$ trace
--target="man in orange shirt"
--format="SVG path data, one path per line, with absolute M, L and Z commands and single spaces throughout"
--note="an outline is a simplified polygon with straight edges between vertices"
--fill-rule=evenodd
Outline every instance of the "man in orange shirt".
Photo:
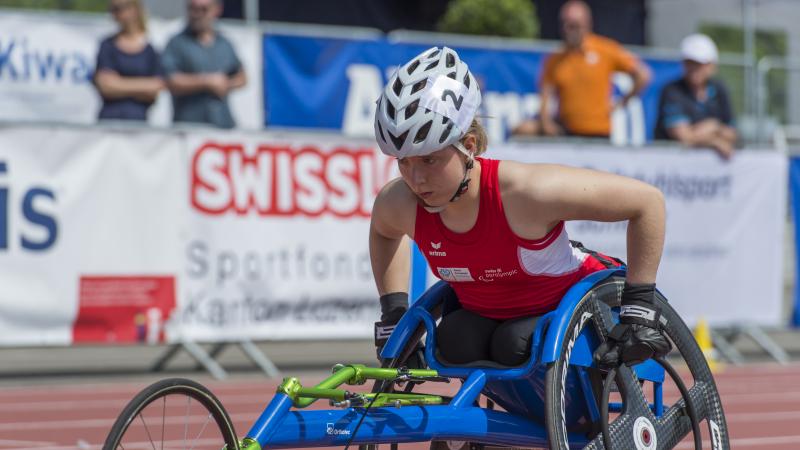
M 608 137 L 610 133 L 610 119 L 612 110 L 618 105 L 612 105 L 612 77 L 615 71 L 627 73 L 633 78 L 633 88 L 620 99 L 619 106 L 624 106 L 630 98 L 640 93 L 650 80 L 650 71 L 637 57 L 613 40 L 591 33 L 592 21 L 591 12 L 587 4 L 580 0 L 570 0 L 563 5 L 560 12 L 564 45 L 562 49 L 548 57 L 544 64 L 540 87 L 541 106 L 538 123 L 531 121 L 524 123 L 515 130 L 515 134 L 572 135 L 594 137 Z M 558 112 L 555 118 L 551 112 L 558 97 Z

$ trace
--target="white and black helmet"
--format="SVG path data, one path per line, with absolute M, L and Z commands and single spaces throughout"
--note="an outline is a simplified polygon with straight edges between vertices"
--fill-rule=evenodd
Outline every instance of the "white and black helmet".
M 377 142 L 384 154 L 399 158 L 427 155 L 457 142 L 467 132 L 481 102 L 481 96 L 478 84 L 468 68 L 455 51 L 447 47 L 432 47 L 417 56 L 403 66 L 391 77 L 378 100 L 374 126 Z

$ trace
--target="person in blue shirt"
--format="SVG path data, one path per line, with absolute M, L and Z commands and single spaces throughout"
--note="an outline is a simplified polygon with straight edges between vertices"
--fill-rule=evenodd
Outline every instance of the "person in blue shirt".
M 148 108 L 155 102 L 159 92 L 165 87 L 159 55 L 147 41 L 145 13 L 140 0 L 111 0 L 109 7 L 110 13 L 119 26 L 119 31 L 101 42 L 98 53 L 94 79 L 94 83 L 102 99 L 102 105 L 98 116 L 100 120 L 129 120 L 146 121 Z
M 713 148 L 723 159 L 729 159 L 733 154 L 737 138 L 737 132 L 733 125 L 734 117 L 727 90 L 721 81 L 714 79 L 718 57 L 717 47 L 708 36 L 701 34 L 693 34 L 684 38 L 681 44 L 681 52 L 683 59 L 684 73 L 683 77 L 666 85 L 661 94 L 655 133 L 655 139 L 671 139 L 679 141 L 685 146 Z
M 173 99 L 173 121 L 210 124 L 222 128 L 234 128 L 235 122 L 228 105 L 228 94 L 233 90 L 245 86 L 247 79 L 241 63 L 231 43 L 215 29 L 215 23 L 222 11 L 221 0 L 188 0 L 188 23 L 186 28 L 170 40 L 162 56 L 162 62 Z

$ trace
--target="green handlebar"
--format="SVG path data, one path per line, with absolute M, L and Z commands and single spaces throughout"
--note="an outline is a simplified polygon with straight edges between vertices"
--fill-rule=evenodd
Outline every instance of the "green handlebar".
M 303 409 L 319 399 L 328 399 L 333 401 L 340 402 L 356 398 L 367 399 L 373 399 L 375 394 L 357 395 L 337 388 L 343 384 L 352 385 L 362 385 L 368 380 L 396 380 L 406 376 L 418 379 L 438 377 L 438 373 L 434 370 L 424 369 L 405 369 L 373 368 L 358 364 L 350 365 L 337 365 L 333 369 L 332 375 L 312 388 L 303 387 L 297 378 L 285 378 L 276 391 L 291 398 L 295 407 Z M 423 394 L 380 394 L 374 402 L 374 406 L 397 405 L 442 404 L 442 397 Z

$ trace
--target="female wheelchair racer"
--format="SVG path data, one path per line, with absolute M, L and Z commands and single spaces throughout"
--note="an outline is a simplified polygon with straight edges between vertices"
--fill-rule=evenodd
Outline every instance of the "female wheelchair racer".
M 664 237 L 664 201 L 659 191 L 645 183 L 609 174 L 557 166 L 500 162 L 478 157 L 487 148 L 485 135 L 474 117 L 481 100 L 477 82 L 453 49 L 432 47 L 407 63 L 390 79 L 378 102 L 375 124 L 377 140 L 383 152 L 397 158 L 402 177 L 389 183 L 376 198 L 370 234 L 370 252 L 383 315 L 374 330 L 383 368 L 337 365 L 332 376 L 311 389 L 288 377 L 244 439 L 238 439 L 228 416 L 217 399 L 202 386 L 184 379 L 163 380 L 142 391 L 122 412 L 110 433 L 103 449 L 132 448 L 148 440 L 157 448 L 143 411 L 153 404 L 161 419 L 161 444 L 165 439 L 169 396 L 186 396 L 187 420 L 175 441 L 196 448 L 189 432 L 189 408 L 194 398 L 217 424 L 218 436 L 207 440 L 234 449 L 289 448 L 359 444 L 364 450 L 383 444 L 430 441 L 432 448 L 473 448 L 487 446 L 637 450 L 670 449 L 692 431 L 696 449 L 702 447 L 699 424 L 706 420 L 712 449 L 729 449 L 727 426 L 712 375 L 690 332 L 654 285 Z M 628 266 L 569 240 L 563 222 L 575 219 L 628 222 Z M 406 291 L 409 269 L 408 237 L 414 239 L 441 280 L 409 308 Z M 417 384 L 462 379 L 462 386 L 452 398 L 410 392 Z M 689 368 L 689 389 L 664 357 L 673 346 Z M 663 398 L 666 370 L 682 395 L 670 405 Z M 337 389 L 341 384 L 358 385 L 374 379 L 373 393 L 363 394 Z M 319 399 L 327 399 L 340 410 L 298 411 Z M 504 410 L 477 406 L 480 394 Z M 621 401 L 610 402 L 611 391 L 617 391 Z M 646 384 L 652 384 L 652 396 L 645 395 Z
M 663 195 L 653 187 L 636 180 L 600 172 L 559 166 L 496 161 L 479 157 L 488 147 L 485 133 L 475 116 L 481 101 L 479 84 L 453 49 L 433 47 L 404 64 L 389 80 L 376 104 L 375 137 L 383 153 L 397 159 L 401 177 L 387 184 L 375 200 L 370 231 L 370 254 L 381 306 L 381 320 L 374 325 L 375 343 L 379 353 L 408 307 L 409 246 L 403 241 L 413 238 L 436 275 L 449 285 L 439 290 L 442 318 L 435 330 L 436 355 L 443 365 L 455 366 L 489 362 L 508 367 L 520 366 L 531 359 L 532 341 L 540 317 L 556 308 L 569 288 L 592 273 L 622 265 L 620 261 L 591 251 L 568 239 L 563 223 L 568 220 L 627 221 L 628 262 L 621 291 L 618 323 L 606 334 L 593 356 L 597 367 L 616 368 L 621 363 L 632 366 L 656 357 L 660 361 L 672 349 L 664 333 L 661 306 L 656 300 L 655 278 L 664 242 L 665 213 Z M 412 352 L 406 365 L 421 365 L 422 352 Z

